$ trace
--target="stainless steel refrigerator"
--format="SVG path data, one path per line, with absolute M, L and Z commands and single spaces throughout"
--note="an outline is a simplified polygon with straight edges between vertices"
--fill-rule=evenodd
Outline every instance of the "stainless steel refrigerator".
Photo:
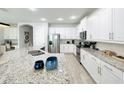
M 60 53 L 60 34 L 52 34 L 48 36 L 48 52 L 53 53 Z

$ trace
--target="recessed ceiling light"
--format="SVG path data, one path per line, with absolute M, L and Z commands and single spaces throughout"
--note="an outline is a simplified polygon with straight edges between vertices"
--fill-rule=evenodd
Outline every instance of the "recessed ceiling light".
M 39 19 L 42 21 L 46 21 L 48 19 L 44 18 Z
M 63 21 L 64 19 L 60 17 L 61 18 L 57 18 L 58 21 Z
M 76 16 L 70 16 L 70 19 L 76 19 L 78 17 Z
M 29 10 L 33 11 L 37 11 L 37 8 L 29 8 Z

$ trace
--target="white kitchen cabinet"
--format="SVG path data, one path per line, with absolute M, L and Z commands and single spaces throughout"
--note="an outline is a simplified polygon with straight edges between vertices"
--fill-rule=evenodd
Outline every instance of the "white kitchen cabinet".
M 66 52 L 65 49 L 66 48 L 65 44 L 60 44 L 60 53 L 65 53 Z
M 93 22 L 91 17 L 89 16 L 87 20 L 87 40 L 92 40 L 92 33 L 90 33 L 94 30 L 93 29 L 92 23 L 93 25 L 92 21 Z
M 97 33 L 98 31 L 98 36 L 99 38 L 97 39 L 102 40 L 111 40 L 112 39 L 111 35 L 112 31 L 112 9 L 108 8 L 102 8 L 104 9 L 99 9 L 98 13 L 97 14 L 98 21 L 97 26 L 98 24 L 97 28 L 98 26 Z
M 87 17 L 83 17 L 83 18 L 80 22 L 79 28 L 80 32 L 85 31 L 88 29 L 86 28 L 87 22 Z
M 88 53 L 86 52 L 82 49 L 80 49 L 80 54 L 81 52 L 80 57 L 80 61 L 83 66 L 87 69 L 88 67 L 87 62 L 88 64 L 89 60 L 87 57 L 88 57 Z
M 79 39 L 79 32 L 77 32 L 77 28 L 75 26 L 73 27 L 50 27 L 49 30 L 49 34 L 60 34 L 60 39 Z
M 112 67 L 107 64 L 102 64 L 101 69 L 101 83 L 104 84 L 121 84 L 123 82 L 122 79 L 123 75 L 121 71 L 117 70 L 117 69 Z
M 113 9 L 113 39 L 116 41 L 123 41 L 124 43 L 124 9 L 122 8 L 117 8 Z
M 82 49 L 81 48 L 81 53 L 80 58 L 81 56 L 81 62 L 82 64 L 86 69 L 91 76 L 96 82 L 96 83 L 107 84 L 114 84 L 123 83 L 123 72 L 120 70 L 112 66 L 96 57 Z
M 4 39 L 18 39 L 18 32 L 16 27 L 9 27 L 11 28 L 6 28 L 4 32 Z
M 81 24 L 80 22 L 82 28 L 80 28 L 84 31 L 88 30 L 87 29 L 86 27 L 87 21 L 87 17 L 85 17 L 81 20 Z
M 99 60 L 88 53 L 86 52 L 82 49 L 81 50 L 81 56 L 80 54 L 81 58 L 81 62 L 82 64 L 86 69 L 92 77 L 96 82 L 96 83 L 100 83 L 100 64 Z
M 111 33 L 112 35 L 112 9 L 104 8 L 103 9 L 99 9 L 97 10 L 92 14 L 88 17 L 87 22 L 87 32 L 91 34 L 88 34 L 88 39 L 91 40 L 111 40 L 112 38 Z
M 89 69 L 89 72 L 92 77 L 96 82 L 96 83 L 100 83 L 100 74 L 101 76 L 100 68 L 101 70 L 100 65 L 100 60 L 99 60 L 96 58 L 90 55 L 89 58 L 88 64 L 88 68 L 86 69 Z
M 97 12 L 99 11 L 96 11 L 88 17 L 87 22 L 87 39 L 90 40 L 96 40 L 100 37 L 98 37 L 99 31 L 98 32 L 99 28 L 98 17 L 98 13 Z
M 72 53 L 76 55 L 76 45 L 72 44 L 60 44 L 60 53 Z
M 123 27 L 124 21 L 124 17 L 123 19 L 124 13 L 124 9 L 122 8 L 113 8 L 115 9 L 107 8 L 101 8 L 103 9 L 98 9 L 88 17 L 87 18 L 87 27 L 86 25 L 87 33 L 87 40 L 100 41 L 104 41 L 108 42 L 107 41 L 111 42 L 112 41 L 113 43 L 116 42 L 114 43 L 119 42 L 124 42 L 124 35 L 123 37 L 124 31 L 123 32 L 124 28 L 124 25 Z

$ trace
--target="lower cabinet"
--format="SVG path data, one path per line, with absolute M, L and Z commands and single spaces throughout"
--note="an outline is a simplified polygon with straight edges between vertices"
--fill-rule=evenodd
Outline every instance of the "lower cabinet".
M 99 60 L 94 57 L 90 56 L 89 60 L 88 60 L 88 64 L 89 66 L 88 69 L 89 69 L 89 73 L 91 76 L 96 81 L 96 83 L 100 83 L 100 75 L 101 75 L 101 72 L 100 72 L 100 63 Z M 90 60 L 90 61 L 89 60 Z
M 123 73 L 117 69 L 110 66 L 110 65 L 103 63 L 101 65 L 101 83 L 104 84 L 119 84 L 123 83 L 122 76 L 123 78 Z
M 76 56 L 76 45 L 72 44 L 60 44 L 60 53 L 74 53 Z
M 81 56 L 81 61 L 82 65 L 83 65 L 90 75 L 94 80 L 96 83 L 101 84 L 118 84 L 123 83 L 123 72 L 116 68 L 101 60 L 89 53 L 82 49 L 81 48 L 81 53 L 80 58 Z
M 81 52 L 81 56 L 80 54 L 81 60 L 81 64 L 84 66 L 91 76 L 96 82 L 96 83 L 100 83 L 100 64 L 98 60 L 94 57 L 90 55 L 90 54 L 86 52 L 82 49 L 80 50 Z

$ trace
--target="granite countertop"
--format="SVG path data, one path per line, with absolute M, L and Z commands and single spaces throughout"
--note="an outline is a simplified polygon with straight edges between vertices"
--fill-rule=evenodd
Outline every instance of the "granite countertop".
M 35 84 L 57 84 L 65 84 L 70 83 L 70 72 L 69 74 L 68 69 L 65 65 L 66 59 L 64 57 L 66 56 L 63 54 L 50 54 L 46 52 L 45 53 L 45 54 L 37 56 L 32 56 L 27 52 L 30 50 L 37 49 L 35 48 L 29 48 L 27 49 L 19 49 L 7 52 L 1 57 L 0 58 L 0 83 L 3 84 L 30 84 L 28 83 Z M 50 56 L 56 56 L 58 59 L 58 68 L 56 70 L 48 71 L 44 68 L 43 70 L 38 71 L 34 70 L 34 64 L 36 60 L 43 60 L 45 63 L 46 59 Z
M 106 56 L 102 55 L 102 52 L 97 50 L 95 50 L 88 48 L 81 48 L 84 50 L 94 56 L 107 63 L 122 71 L 123 73 L 124 71 L 124 63 L 114 59 L 115 58 L 113 58 Z

